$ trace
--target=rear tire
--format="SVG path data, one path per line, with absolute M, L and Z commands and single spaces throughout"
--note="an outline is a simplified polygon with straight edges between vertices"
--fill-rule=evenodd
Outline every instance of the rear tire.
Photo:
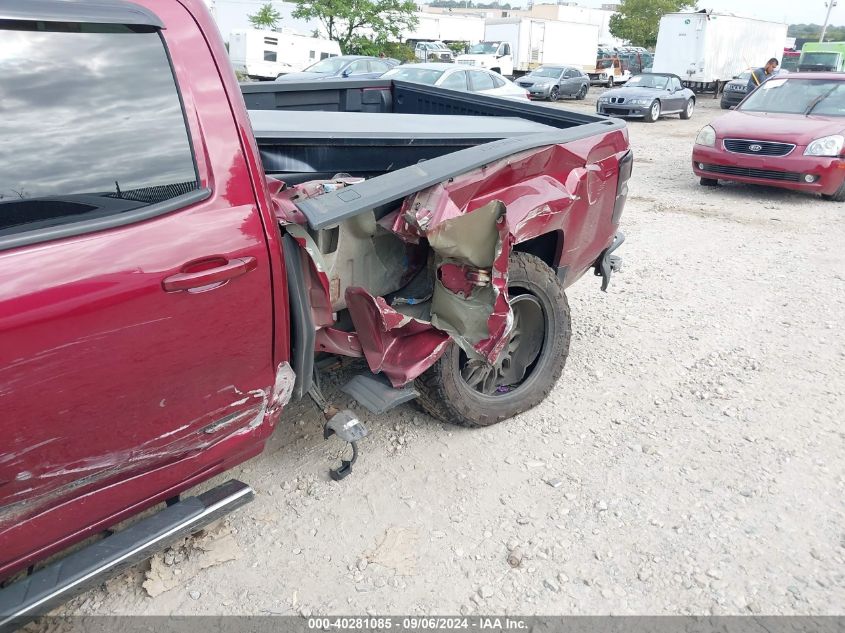
M 583 100 L 586 98 L 588 91 L 588 87 L 584 84 L 576 95 L 576 99 L 579 100 Z
M 700 185 L 706 187 L 717 187 L 719 184 L 717 179 L 705 178 L 703 176 L 700 180 Z
M 453 343 L 436 363 L 415 381 L 420 394 L 417 403 L 428 413 L 441 421 L 468 427 L 483 427 L 495 424 L 532 408 L 544 400 L 561 376 L 568 354 L 571 334 L 570 311 L 561 281 L 540 258 L 526 253 L 516 252 L 511 255 L 509 263 L 509 293 L 515 316 L 515 335 L 510 341 L 516 345 L 509 351 L 508 346 L 503 352 L 508 360 L 516 358 L 524 345 L 539 347 L 536 357 L 518 383 L 498 386 L 493 371 L 490 384 L 482 379 L 482 388 L 489 384 L 492 388 L 486 393 L 467 382 L 482 372 L 473 370 L 491 366 L 468 360 L 458 345 Z M 538 327 L 542 329 L 543 338 L 541 343 L 529 334 L 538 332 Z M 522 311 L 516 306 L 524 300 Z
M 692 117 L 695 107 L 695 98 L 690 98 L 687 103 L 684 110 L 680 113 L 680 118 L 684 120 L 688 120 Z
M 845 202 L 845 183 L 844 181 L 837 191 L 833 194 L 823 195 L 823 198 L 835 202 Z
M 661 113 L 661 105 L 659 100 L 655 100 L 649 108 L 649 110 L 644 119 L 647 122 L 652 123 L 656 122 L 659 118 Z

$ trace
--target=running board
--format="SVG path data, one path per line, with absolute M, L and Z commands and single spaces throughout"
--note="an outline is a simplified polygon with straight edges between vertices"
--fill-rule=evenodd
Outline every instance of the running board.
M 248 485 L 235 480 L 231 480 L 198 496 L 182 500 L 116 533 L 75 552 L 0 590 L 0 633 L 10 632 L 112 576 L 148 558 L 180 538 L 196 532 L 222 516 L 252 500 L 254 493 Z
M 369 373 L 356 375 L 340 389 L 351 396 L 360 404 L 376 415 L 380 415 L 402 404 L 418 397 L 420 393 L 414 388 L 412 383 L 402 388 L 394 388 L 382 374 L 374 375 Z

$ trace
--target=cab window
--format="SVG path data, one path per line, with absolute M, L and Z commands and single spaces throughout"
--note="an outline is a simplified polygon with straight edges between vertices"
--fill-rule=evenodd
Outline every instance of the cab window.
M 197 191 L 199 182 L 179 93 L 160 33 L 152 27 L 0 20 L 0 236 L 123 214 Z

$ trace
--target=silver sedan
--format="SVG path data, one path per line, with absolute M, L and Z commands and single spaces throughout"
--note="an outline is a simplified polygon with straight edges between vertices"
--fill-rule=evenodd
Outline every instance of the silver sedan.
M 525 100 L 529 99 L 527 91 L 497 73 L 485 69 L 475 68 L 467 68 L 456 64 L 440 63 L 419 63 L 399 66 L 382 75 L 383 78 L 420 83 L 453 90 L 464 91 Z

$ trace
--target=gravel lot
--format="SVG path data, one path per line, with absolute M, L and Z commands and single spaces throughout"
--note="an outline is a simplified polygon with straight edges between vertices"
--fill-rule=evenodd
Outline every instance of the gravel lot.
M 636 159 L 630 199 L 623 217 L 625 267 L 604 295 L 596 278 L 586 277 L 569 290 L 574 332 L 565 375 L 548 401 L 525 415 L 485 430 L 466 430 L 437 423 L 409 405 L 384 417 L 364 416 L 371 432 L 352 477 L 340 484 L 328 480 L 342 445 L 321 440 L 321 417 L 307 402 L 291 406 L 264 454 L 229 474 L 255 486 L 257 499 L 208 534 L 163 554 L 59 609 L 63 614 L 467 614 L 842 614 L 845 609 L 845 346 L 842 331 L 845 308 L 844 205 L 771 189 L 733 185 L 702 189 L 690 170 L 689 156 L 697 129 L 719 114 L 718 103 L 705 96 L 691 122 L 671 117 L 652 124 L 631 122 L 630 133 Z M 556 106 L 593 111 L 596 88 L 585 103 L 563 102 Z

